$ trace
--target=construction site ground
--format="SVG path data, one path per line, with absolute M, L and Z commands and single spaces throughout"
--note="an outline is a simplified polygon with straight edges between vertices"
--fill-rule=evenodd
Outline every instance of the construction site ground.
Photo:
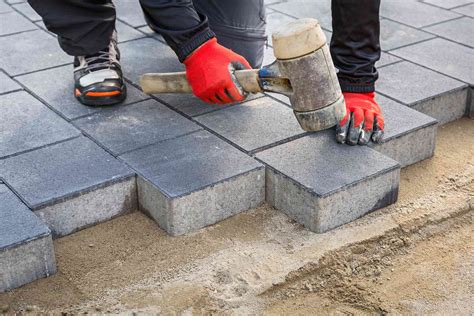
M 54 240 L 58 269 L 57 274 L 0 295 L 0 312 L 49 313 L 120 313 L 205 314 L 209 313 L 260 314 L 434 314 L 469 315 L 473 313 L 474 291 L 474 254 L 472 210 L 474 205 L 474 125 L 471 119 L 463 118 L 438 128 L 437 146 L 434 157 L 402 169 L 399 198 L 396 204 L 372 213 L 356 221 L 324 234 L 314 234 L 267 205 L 248 211 L 195 233 L 182 237 L 170 237 L 141 212 L 135 212 L 62 238 Z

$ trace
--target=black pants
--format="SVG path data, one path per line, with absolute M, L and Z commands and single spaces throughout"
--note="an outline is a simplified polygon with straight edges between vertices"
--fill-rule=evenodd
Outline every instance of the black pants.
M 374 84 L 379 76 L 374 64 L 380 57 L 379 36 L 380 32 L 379 15 L 380 0 L 332 0 L 333 33 L 330 46 L 334 64 L 339 70 L 338 75 L 342 90 L 346 92 L 374 92 Z M 29 0 L 30 4 L 42 17 L 48 30 L 58 35 L 61 48 L 70 55 L 87 55 L 92 54 L 107 46 L 111 34 L 115 27 L 116 12 L 112 0 Z M 194 6 L 198 12 L 208 17 L 211 28 L 216 34 L 220 43 L 245 57 L 253 67 L 258 67 L 262 64 L 265 41 L 264 0 L 194 0 Z M 139 0 L 148 22 L 152 23 L 164 18 L 153 0 Z M 176 22 L 176 31 L 184 28 L 179 17 L 169 19 Z

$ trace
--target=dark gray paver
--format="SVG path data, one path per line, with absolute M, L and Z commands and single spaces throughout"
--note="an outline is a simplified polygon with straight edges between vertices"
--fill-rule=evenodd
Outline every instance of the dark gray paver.
M 472 17 L 474 18 L 474 3 L 454 9 L 452 10 L 454 11 L 461 14 Z
M 442 124 L 459 118 L 463 116 L 465 112 L 467 91 L 464 83 L 447 77 L 443 75 L 409 62 L 404 61 L 387 66 L 380 69 L 380 76 L 376 86 L 376 90 L 381 93 L 397 100 L 426 114 L 435 118 Z M 444 103 L 439 103 L 442 99 Z
M 139 173 L 138 186 L 140 208 L 150 214 L 162 228 L 172 235 L 181 235 L 212 224 L 243 211 L 257 206 L 264 201 L 265 192 L 264 167 L 252 158 L 239 151 L 217 137 L 206 131 L 201 131 L 163 142 L 120 156 Z
M 272 36 L 271 36 L 274 32 L 283 27 L 288 23 L 295 20 L 295 18 L 281 13 L 280 12 L 276 12 L 272 11 L 274 12 L 268 12 L 266 16 L 266 33 L 268 36 L 268 41 L 269 45 L 272 45 Z
M 49 276 L 56 272 L 56 264 L 54 254 L 51 232 L 46 225 L 27 208 L 4 184 L 0 184 L 0 292 L 2 292 L 16 288 L 40 278 Z
M 91 116 L 85 117 L 74 122 L 74 124 L 84 131 L 110 151 L 117 156 L 125 152 L 134 150 L 141 147 L 189 133 L 201 129 L 201 127 L 156 101 L 154 100 L 148 100 L 122 107 L 109 108 Z
M 468 83 L 473 84 L 474 82 L 474 49 L 470 48 L 439 38 L 436 38 L 424 42 L 397 49 L 391 51 L 392 54 L 435 70 Z
M 12 12 L 2 13 L 0 17 L 0 36 L 32 30 L 37 29 L 36 25 L 24 17 L 20 14 L 14 11 L 10 11 Z
M 423 0 L 423 2 L 427 3 L 440 7 L 447 9 L 450 9 L 467 4 L 472 3 L 472 0 Z
M 120 44 L 122 66 L 125 76 L 133 82 L 138 84 L 140 76 L 145 73 L 156 72 L 171 72 L 184 70 L 183 66 L 179 61 L 174 52 L 166 45 L 152 38 L 144 38 Z
M 257 158 L 267 164 L 266 181 L 266 198 L 269 203 L 312 231 L 321 233 L 354 220 L 373 210 L 383 207 L 395 202 L 398 194 L 399 174 L 399 166 L 397 162 L 365 146 L 349 146 L 336 143 L 333 130 L 316 133 L 267 150 L 257 154 Z
M 197 121 L 238 146 L 248 152 L 254 151 L 260 148 L 305 134 L 305 132 L 300 126 L 290 108 L 268 97 L 264 97 L 218 111 L 203 115 L 196 118 Z
M 0 95 L 0 158 L 70 138 L 79 136 L 80 132 L 36 99 L 24 91 Z
M 5 159 L 0 161 L 0 173 L 5 181 L 14 189 L 28 206 L 48 225 L 55 235 L 66 235 L 78 229 L 112 218 L 117 215 L 134 210 L 136 206 L 136 192 L 134 172 L 124 164 L 107 153 L 90 140 L 84 137 L 80 137 L 68 141 L 46 147 Z
M 385 0 L 381 5 L 381 16 L 417 28 L 426 26 L 459 17 L 459 14 L 423 3 L 412 0 Z
M 370 146 L 385 155 L 399 162 L 402 168 L 428 158 L 434 154 L 437 128 L 437 121 L 433 118 L 390 99 L 377 94 L 376 99 L 380 105 L 385 119 L 385 131 L 383 140 L 381 144 L 377 144 L 371 143 Z
M 462 18 L 446 22 L 429 27 L 425 28 L 424 30 L 435 34 L 450 40 L 473 47 L 474 47 L 474 19 L 467 17 Z
M 30 20 L 34 22 L 41 21 L 42 19 L 40 15 L 27 3 L 21 3 L 13 5 L 14 8 L 19 11 L 24 15 Z
M 386 19 L 382 19 L 380 23 L 381 23 L 381 31 L 380 36 L 381 48 L 386 51 L 399 47 L 407 45 L 435 37 L 430 34 L 414 28 L 395 22 Z
M 131 40 L 140 38 L 145 37 L 145 34 L 128 25 L 124 23 L 117 19 L 116 24 L 116 28 L 118 35 L 118 43 L 123 42 Z
M 13 91 L 22 89 L 21 88 L 21 87 L 18 83 L 11 79 L 11 78 L 1 71 L 0 72 L 0 94 L 2 94 Z
M 189 116 L 193 117 L 207 113 L 223 109 L 228 107 L 238 105 L 237 104 L 218 105 L 220 104 L 210 104 L 203 101 L 191 94 L 157 94 L 156 97 L 175 109 Z M 247 101 L 262 97 L 264 95 L 259 93 L 256 94 L 249 94 L 244 102 Z
M 388 65 L 391 64 L 392 64 L 402 60 L 401 59 L 386 52 L 383 52 L 382 51 L 380 60 L 376 63 L 377 68 L 383 67 Z
M 73 65 L 66 65 L 64 66 L 50 69 L 16 77 L 16 79 L 24 85 L 36 95 L 67 118 L 72 119 L 97 112 L 108 107 L 95 107 L 85 106 L 75 99 L 73 92 L 74 88 L 73 73 Z M 127 84 L 127 89 L 128 93 L 127 98 L 123 104 L 128 104 L 150 98 L 139 90 L 131 85 Z
M 117 18 L 125 22 L 134 27 L 139 27 L 147 24 L 146 23 L 138 0 L 123 0 L 119 1 L 113 1 L 117 11 Z
M 23 73 L 35 71 L 72 62 L 72 57 L 67 55 L 60 49 L 56 39 L 43 30 L 27 32 L 4 37 L 0 37 L 0 63 L 0 68 L 3 68 L 9 75 L 18 75 Z M 35 52 L 42 52 L 40 53 L 33 53 Z
M 313 18 L 317 19 L 320 23 L 322 27 L 328 30 L 332 30 L 332 20 L 330 0 L 320 0 L 316 1 L 312 0 L 296 0 L 272 5 L 269 6 L 270 8 L 285 14 L 292 16 L 296 18 Z

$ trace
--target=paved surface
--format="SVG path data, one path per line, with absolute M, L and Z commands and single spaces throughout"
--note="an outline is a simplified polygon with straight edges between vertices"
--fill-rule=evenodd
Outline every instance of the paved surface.
M 129 90 L 129 98 L 120 107 L 92 108 L 81 105 L 72 96 L 72 58 L 61 52 L 53 35 L 47 31 L 38 15 L 23 0 L 0 0 L 0 158 L 0 184 L 5 194 L 17 200 L 6 209 L 0 208 L 0 219 L 13 212 L 29 213 L 28 208 L 48 225 L 54 236 L 61 236 L 139 208 L 148 213 L 170 234 L 185 234 L 262 203 L 265 199 L 310 229 L 320 232 L 350 221 L 374 209 L 392 203 L 396 198 L 399 168 L 429 157 L 434 153 L 437 121 L 441 124 L 457 119 L 466 114 L 473 115 L 472 92 L 474 81 L 473 2 L 465 0 L 383 1 L 381 27 L 382 56 L 378 64 L 381 76 L 377 86 L 378 99 L 384 109 L 387 125 L 385 143 L 362 148 L 352 148 L 336 144 L 330 131 L 311 135 L 300 130 L 294 119 L 286 97 L 273 94 L 252 96 L 244 104 L 222 107 L 204 104 L 190 95 L 144 95 L 137 86 L 138 76 L 145 72 L 162 72 L 182 70 L 182 66 L 160 36 L 152 33 L 145 23 L 137 1 L 116 1 L 118 16 L 117 26 L 124 70 Z M 330 1 L 294 0 L 267 0 L 268 30 L 269 35 L 282 23 L 303 17 L 318 17 L 328 39 L 331 35 Z M 13 260 L 14 256 L 5 250 L 29 245 L 32 228 L 16 221 L 8 228 L 24 238 L 14 242 L 0 237 L 0 260 Z M 270 39 L 265 61 L 270 63 L 273 59 Z M 376 192 L 373 202 L 363 199 L 367 191 Z M 340 207 L 332 212 L 329 206 L 336 201 Z M 52 253 L 52 244 L 42 244 Z M 377 161 L 367 167 L 361 162 Z M 18 278 L 16 285 L 25 283 Z

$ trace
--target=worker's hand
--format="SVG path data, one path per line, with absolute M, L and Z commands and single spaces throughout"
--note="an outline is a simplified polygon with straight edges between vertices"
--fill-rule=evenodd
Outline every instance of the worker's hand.
M 353 145 L 366 145 L 372 138 L 372 141 L 377 143 L 381 142 L 384 131 L 384 119 L 382 115 L 380 107 L 374 98 L 376 93 L 371 93 L 343 93 L 346 105 L 346 116 L 338 123 L 336 130 L 336 138 L 338 142 Z
M 223 104 L 245 100 L 245 94 L 241 87 L 240 88 L 233 74 L 234 70 L 248 69 L 252 68 L 245 58 L 218 44 L 215 37 L 206 42 L 187 57 L 185 61 L 187 79 L 191 86 L 195 96 L 208 103 Z

